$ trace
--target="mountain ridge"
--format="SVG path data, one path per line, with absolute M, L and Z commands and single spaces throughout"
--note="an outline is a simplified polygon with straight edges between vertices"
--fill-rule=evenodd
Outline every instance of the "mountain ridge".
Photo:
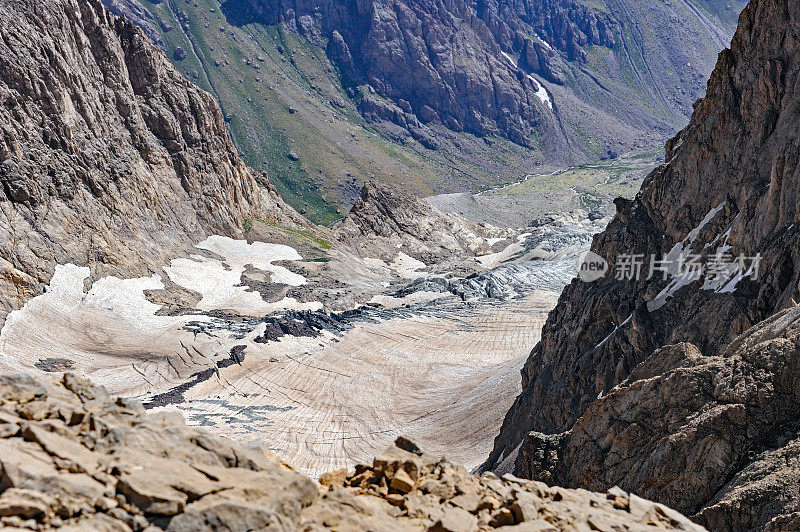
M 0 229 L 5 243 L 0 249 L 3 267 L 3 314 L 21 305 L 27 299 L 42 292 L 57 264 L 72 261 L 90 266 L 99 273 L 145 273 L 149 263 L 157 263 L 171 254 L 190 249 L 197 239 L 213 232 L 229 235 L 242 234 L 242 220 L 253 215 L 300 225 L 307 223 L 280 199 L 265 175 L 253 172 L 242 162 L 226 133 L 223 116 L 212 97 L 186 80 L 136 26 L 124 19 L 112 16 L 99 1 L 61 1 L 36 10 L 26 2 L 10 1 L 0 5 L 4 21 L 0 28 L 0 95 L 3 126 L 0 135 L 0 180 L 3 184 Z

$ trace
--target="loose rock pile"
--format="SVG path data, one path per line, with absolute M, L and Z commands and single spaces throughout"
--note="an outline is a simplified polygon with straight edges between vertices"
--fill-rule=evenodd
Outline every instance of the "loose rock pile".
M 127 532 L 239 530 L 431 530 L 448 531 L 489 530 L 628 530 L 657 529 L 703 530 L 678 513 L 615 488 L 604 494 L 557 488 L 509 477 L 500 479 L 489 473 L 479 478 L 446 461 L 421 452 L 416 445 L 403 438 L 370 466 L 324 474 L 318 483 L 293 471 L 268 451 L 231 443 L 186 426 L 179 415 L 146 413 L 140 404 L 124 399 L 112 399 L 104 389 L 68 372 L 61 380 L 41 380 L 25 375 L 0 375 L 0 526 L 4 530 L 51 530 Z
M 322 475 L 319 482 L 329 487 L 329 491 L 316 503 L 304 511 L 304 523 L 313 523 L 310 529 L 327 527 L 363 530 L 387 530 L 402 529 L 458 532 L 497 529 L 505 531 L 609 530 L 704 530 L 673 510 L 612 487 L 606 494 L 547 486 L 540 482 L 523 480 L 509 475 L 499 478 L 490 472 L 477 477 L 444 459 L 423 453 L 415 444 L 402 437 L 382 455 L 375 458 L 371 466 L 359 465 L 353 471 L 342 470 Z

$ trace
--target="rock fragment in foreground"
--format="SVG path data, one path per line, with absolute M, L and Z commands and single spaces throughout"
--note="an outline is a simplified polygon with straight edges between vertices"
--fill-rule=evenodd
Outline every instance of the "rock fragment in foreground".
M 140 404 L 122 399 L 112 399 L 105 390 L 71 374 L 65 374 L 61 381 L 39 380 L 23 375 L 0 375 L 0 435 L 0 502 L 0 522 L 4 525 L 40 528 L 74 526 L 80 530 L 138 531 L 152 525 L 172 531 L 291 529 L 299 519 L 301 510 L 319 497 L 316 483 L 290 470 L 269 453 L 209 436 L 186 426 L 179 415 L 147 414 Z
M 340 471 L 322 476 L 324 487 L 290 469 L 267 451 L 235 444 L 186 426 L 179 415 L 146 413 L 139 403 L 110 397 L 104 389 L 68 372 L 59 381 L 14 374 L 0 376 L 0 525 L 8 529 L 133 531 L 284 530 L 334 528 L 338 530 L 583 530 L 635 530 L 648 529 L 703 530 L 678 513 L 615 488 L 606 494 L 546 487 L 543 483 L 492 476 L 475 477 L 462 468 L 421 452 L 414 444 L 402 438 L 369 466 L 358 466 L 354 472 Z
M 650 502 L 615 487 L 604 494 L 549 486 L 540 482 L 524 480 L 508 475 L 501 479 L 489 472 L 478 477 L 447 461 L 421 452 L 414 444 L 400 437 L 394 446 L 375 458 L 371 466 L 360 465 L 350 472 L 334 472 L 321 476 L 321 482 L 328 485 L 329 491 L 303 512 L 303 521 L 311 529 L 328 527 L 361 530 L 384 530 L 401 529 L 457 532 L 475 530 L 542 531 L 573 530 L 705 530 L 680 514 L 662 505 Z

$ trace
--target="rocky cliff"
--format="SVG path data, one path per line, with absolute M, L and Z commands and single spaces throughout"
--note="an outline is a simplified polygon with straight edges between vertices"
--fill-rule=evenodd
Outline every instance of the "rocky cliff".
M 496 244 L 507 243 L 518 236 L 520 231 L 498 228 L 488 224 L 471 222 L 456 214 L 444 213 L 424 203 L 418 198 L 398 188 L 375 183 L 369 183 L 364 186 L 358 199 L 342 222 L 335 227 L 338 240 L 350 245 L 359 252 L 379 256 L 391 262 L 398 251 L 429 265 L 443 267 L 446 260 L 452 258 L 465 258 L 488 254 Z
M 602 129 L 612 128 L 625 145 L 635 141 L 633 131 L 663 134 L 682 123 L 692 101 L 702 94 L 702 84 L 713 65 L 714 54 L 726 44 L 741 2 L 695 6 L 693 2 L 663 5 L 629 0 L 612 0 L 591 3 L 578 0 L 552 0 L 533 2 L 495 0 L 473 3 L 461 0 L 416 2 L 377 0 L 346 4 L 328 1 L 291 2 L 254 0 L 240 0 L 225 4 L 226 12 L 249 21 L 287 25 L 311 41 L 324 45 L 369 119 L 390 121 L 407 129 L 417 138 L 436 144 L 428 138 L 427 123 L 441 123 L 449 129 L 483 135 L 500 134 L 519 144 L 544 147 L 551 159 L 567 160 L 569 149 L 586 149 L 573 130 L 578 125 L 603 144 L 615 142 L 605 137 Z M 593 106 L 602 115 L 603 126 L 578 109 Z
M 796 508 L 796 489 L 775 497 L 769 495 L 790 485 L 797 468 L 789 458 L 798 432 L 791 369 L 797 358 L 795 325 L 800 273 L 798 210 L 800 139 L 796 125 L 800 119 L 800 43 L 796 31 L 800 18 L 798 4 L 784 0 L 753 0 L 743 13 L 730 49 L 724 51 L 688 127 L 666 145 L 666 162 L 649 176 L 634 201 L 617 201 L 618 212 L 606 231 L 596 237 L 591 249 L 611 264 L 605 277 L 591 284 L 573 280 L 547 321 L 542 338 L 523 368 L 523 391 L 508 414 L 487 466 L 497 468 L 513 467 L 518 473 L 568 486 L 598 486 L 608 482 L 641 489 L 658 500 L 666 501 L 713 527 L 724 521 L 731 530 L 771 525 L 775 530 L 792 529 L 785 516 Z M 720 258 L 761 257 L 756 273 L 752 259 L 745 268 L 717 277 Z M 640 278 L 617 279 L 626 257 L 634 254 L 644 259 Z M 702 264 L 699 275 L 692 274 L 687 262 Z
M 319 484 L 297 473 L 262 448 L 243 446 L 187 427 L 179 414 L 147 414 L 139 403 L 110 397 L 106 390 L 70 373 L 59 379 L 37 379 L 23 375 L 0 375 L 0 526 L 5 530 L 50 530 L 127 532 L 249 530 L 424 530 L 459 532 L 483 530 L 669 530 L 698 531 L 704 530 L 676 512 L 615 488 L 603 494 L 549 487 L 541 483 L 507 477 L 502 480 L 489 473 L 476 477 L 442 459 L 424 453 L 404 437 L 370 464 L 321 475 Z
M 0 3 L 0 192 L 0 292 L 0 315 L 42 291 L 57 264 L 69 262 L 89 266 L 101 273 L 141 273 L 210 234 L 238 235 L 243 218 L 257 213 L 271 219 L 296 217 L 278 198 L 263 175 L 256 175 L 241 161 L 226 134 L 223 117 L 212 97 L 187 81 L 136 26 L 124 19 L 112 16 L 97 0 L 68 0 L 40 3 L 10 0 Z
M 539 82 L 517 71 L 515 60 L 505 56 L 490 30 L 471 5 L 463 0 L 418 2 L 374 1 L 354 3 L 346 6 L 338 2 L 263 2 L 259 0 L 248 0 L 237 5 L 239 12 L 249 12 L 254 19 L 269 24 L 283 23 L 321 44 L 327 41 L 326 49 L 341 71 L 345 82 L 360 101 L 359 109 L 373 121 L 387 121 L 404 127 L 416 137 L 424 140 L 431 134 L 424 122 L 438 122 L 455 131 L 467 131 L 480 135 L 501 133 L 519 144 L 551 143 L 553 150 L 565 150 L 567 146 L 546 102 L 538 98 Z M 532 129 L 537 126 L 547 134 L 538 139 L 532 137 Z

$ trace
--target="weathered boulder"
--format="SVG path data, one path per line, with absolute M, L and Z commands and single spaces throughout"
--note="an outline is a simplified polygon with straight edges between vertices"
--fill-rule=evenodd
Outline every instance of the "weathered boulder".
M 422 453 L 408 451 L 408 440 L 401 438 L 394 447 L 375 458 L 371 466 L 360 465 L 339 485 L 331 484 L 320 500 L 303 511 L 302 524 L 313 530 L 327 525 L 336 527 L 346 524 L 357 529 L 365 529 L 392 521 L 396 529 L 462 532 L 493 529 L 530 531 L 561 530 L 645 530 L 652 529 L 703 530 L 674 511 L 615 488 L 604 494 L 550 487 L 540 482 L 523 480 L 509 475 L 501 479 L 490 473 L 477 477 L 443 459 Z M 343 509 L 349 506 L 359 509 L 349 514 Z M 405 481 L 401 484 L 396 482 L 399 477 Z M 406 484 L 413 477 L 413 485 Z

